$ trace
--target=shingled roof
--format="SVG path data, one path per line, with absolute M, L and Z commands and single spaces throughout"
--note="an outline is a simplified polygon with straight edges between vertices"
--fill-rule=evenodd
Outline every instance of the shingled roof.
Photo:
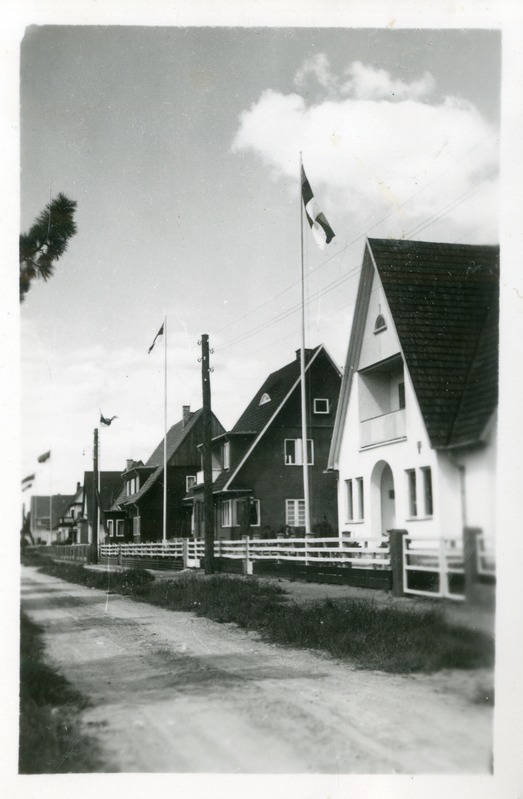
M 291 391 L 297 387 L 300 379 L 300 362 L 298 349 L 295 360 L 270 374 L 258 390 L 228 435 L 252 435 L 251 448 L 256 443 L 268 424 L 278 413 Z M 238 470 L 245 458 L 245 452 L 239 460 L 232 464 L 230 469 L 221 473 L 213 483 L 213 492 L 217 493 L 224 489 L 235 477 Z M 322 352 L 331 360 L 323 345 L 310 349 L 305 349 L 305 368 L 307 371 L 312 361 Z M 248 487 L 235 483 L 235 491 L 248 490 Z M 260 405 L 260 401 L 265 393 L 271 399 Z
M 368 245 L 383 286 L 431 443 L 436 448 L 454 447 L 479 441 L 497 405 L 498 392 L 499 246 L 451 244 L 397 240 L 369 239 Z

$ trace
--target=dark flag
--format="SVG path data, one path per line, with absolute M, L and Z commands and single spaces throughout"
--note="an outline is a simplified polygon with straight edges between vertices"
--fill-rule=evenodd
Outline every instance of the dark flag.
M 308 180 L 302 166 L 301 170 L 302 192 L 302 197 L 306 214 L 307 220 L 320 249 L 321 249 L 333 239 L 335 235 L 325 216 L 318 207 Z
M 48 452 L 44 453 L 38 457 L 38 463 L 43 463 L 47 461 L 50 457 L 51 455 L 51 451 L 46 451 Z
M 105 418 L 101 412 L 100 419 L 100 424 L 104 425 L 105 426 L 110 426 L 113 420 L 119 417 L 116 416 L 116 415 L 110 418 Z
M 155 337 L 151 345 L 148 350 L 148 354 L 152 351 L 158 338 L 164 334 L 164 324 L 162 323 L 161 327 Z
M 32 474 L 26 477 L 21 481 L 23 485 L 27 483 L 32 482 L 35 478 L 35 474 Z

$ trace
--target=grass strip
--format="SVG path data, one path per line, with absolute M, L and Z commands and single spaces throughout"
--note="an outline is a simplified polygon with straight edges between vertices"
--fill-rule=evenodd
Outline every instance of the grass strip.
M 432 672 L 448 668 L 469 669 L 492 666 L 494 662 L 494 643 L 491 636 L 465 627 L 450 625 L 446 620 L 442 609 L 415 607 L 411 609 L 378 606 L 371 600 L 323 600 L 303 606 L 289 600 L 281 586 L 251 577 L 181 573 L 171 580 L 156 580 L 148 571 L 137 569 L 109 574 L 88 569 L 76 564 L 46 562 L 43 571 L 73 582 L 126 594 L 158 606 L 175 610 L 190 611 L 218 622 L 234 623 L 246 629 L 258 631 L 265 640 L 284 645 L 321 650 L 365 669 L 374 669 L 394 673 Z
M 66 679 L 57 673 L 45 663 L 41 629 L 22 614 L 21 619 L 20 652 L 20 719 L 19 742 L 19 774 L 85 773 L 102 770 L 100 753 L 97 743 L 80 731 L 79 713 L 87 704 L 81 695 L 73 689 Z

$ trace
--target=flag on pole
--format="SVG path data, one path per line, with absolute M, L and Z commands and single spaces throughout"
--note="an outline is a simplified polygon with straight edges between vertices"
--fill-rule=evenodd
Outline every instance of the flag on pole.
M 115 416 L 108 418 L 104 417 L 101 411 L 100 412 L 100 424 L 106 426 L 110 426 L 113 420 L 119 417 Z
M 32 488 L 33 484 L 32 482 L 24 485 L 22 489 L 22 492 L 28 490 Z
M 47 461 L 50 457 L 51 455 L 51 451 L 46 451 L 48 452 L 44 453 L 38 457 L 38 463 L 43 463 Z
M 302 165 L 301 169 L 302 197 L 306 214 L 307 220 L 320 249 L 322 249 L 334 238 L 335 234 L 328 222 L 325 216 L 318 207 L 308 180 Z
M 32 474 L 26 477 L 21 481 L 22 485 L 31 482 L 35 479 L 35 474 Z
M 163 322 L 151 345 L 148 350 L 148 354 L 151 352 L 154 347 L 156 342 L 159 337 L 163 336 L 164 332 L 164 325 Z

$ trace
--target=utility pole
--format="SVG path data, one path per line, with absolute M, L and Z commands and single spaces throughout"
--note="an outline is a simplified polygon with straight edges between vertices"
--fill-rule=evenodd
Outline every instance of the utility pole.
M 204 489 L 203 494 L 204 516 L 205 558 L 205 574 L 214 574 L 214 517 L 212 475 L 212 423 L 209 355 L 209 343 L 207 334 L 203 334 L 201 338 L 202 354 L 201 358 L 202 368 L 203 423 L 203 441 L 202 450 Z
M 97 565 L 98 562 L 98 501 L 97 497 L 98 493 L 98 429 L 94 428 L 94 435 L 93 460 L 92 506 L 92 562 Z

